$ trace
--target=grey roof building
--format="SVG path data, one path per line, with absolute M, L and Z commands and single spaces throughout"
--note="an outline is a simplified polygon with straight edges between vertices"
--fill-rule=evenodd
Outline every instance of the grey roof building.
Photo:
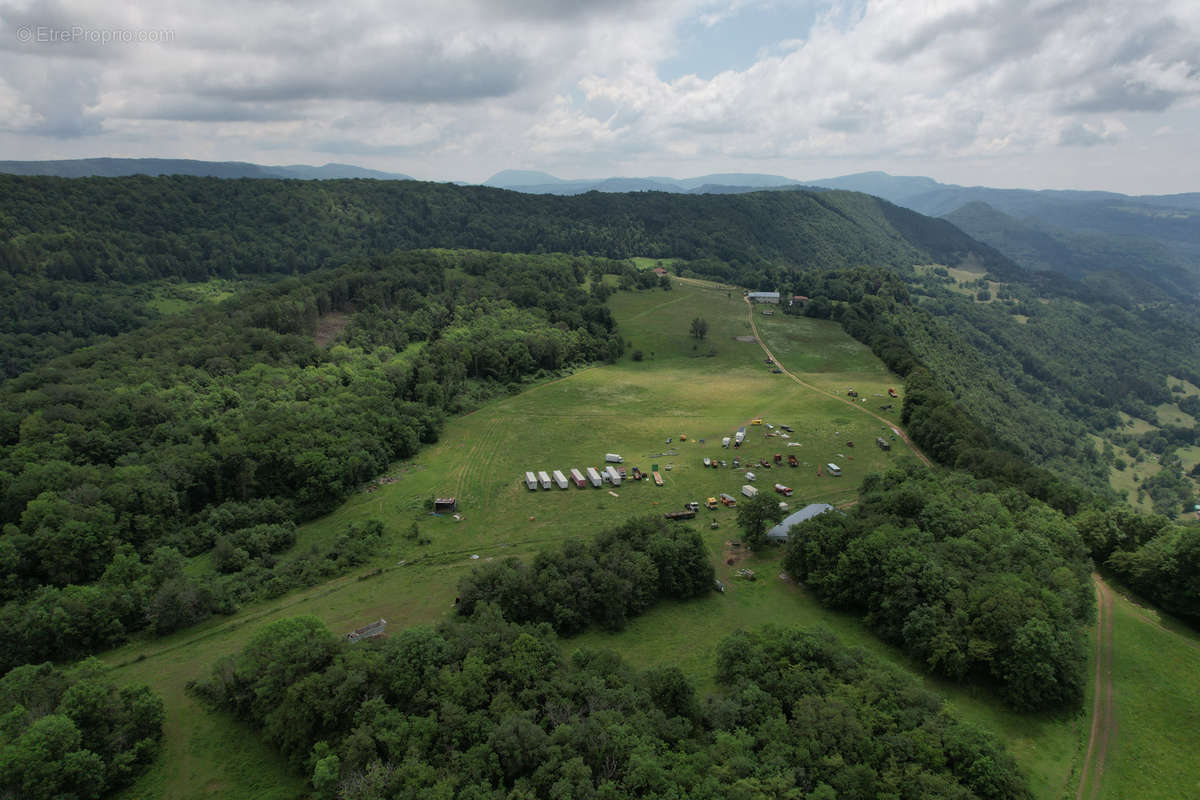
M 786 517 L 783 521 L 768 531 L 767 536 L 771 541 L 783 542 L 787 540 L 789 530 L 792 526 L 815 517 L 827 511 L 835 510 L 833 506 L 825 503 L 810 504 Z
M 780 292 L 748 292 L 746 295 L 751 302 L 762 302 L 779 304 L 780 300 Z

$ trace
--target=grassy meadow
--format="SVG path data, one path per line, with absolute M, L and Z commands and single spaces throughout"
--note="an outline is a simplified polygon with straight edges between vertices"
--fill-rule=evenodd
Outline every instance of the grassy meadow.
M 331 540 L 347 523 L 378 517 L 391 534 L 371 565 L 322 585 L 257 604 L 163 639 L 133 642 L 104 656 L 118 682 L 146 682 L 163 694 L 168 709 L 163 751 L 149 773 L 122 798 L 292 798 L 305 796 L 305 783 L 238 722 L 198 707 L 184 692 L 188 681 L 205 675 L 219 656 L 235 652 L 270 621 L 300 614 L 315 614 L 335 631 L 346 631 L 383 616 L 392 629 L 436 621 L 451 611 L 459 579 L 479 560 L 526 555 L 638 514 L 659 513 L 723 492 L 738 495 L 744 470 L 704 468 L 702 457 L 754 459 L 796 454 L 802 467 L 754 468 L 762 492 L 778 480 L 794 488 L 793 508 L 809 502 L 848 503 L 863 475 L 911 455 L 900 440 L 886 454 L 873 444 L 882 424 L 862 408 L 897 419 L 901 400 L 886 398 L 887 387 L 903 388 L 868 351 L 832 322 L 783 316 L 756 317 L 760 332 L 783 364 L 820 392 L 771 372 L 757 343 L 737 340 L 749 335 L 748 308 L 738 291 L 675 281 L 673 291 L 620 292 L 610 302 L 628 347 L 618 364 L 595 366 L 490 403 L 473 413 L 449 421 L 440 440 L 410 461 L 393 465 L 390 481 L 360 492 L 333 513 L 301 528 L 295 551 Z M 616 634 L 590 632 L 563 642 L 565 652 L 582 646 L 613 648 L 638 667 L 672 662 L 710 690 L 716 641 L 734 629 L 766 623 L 820 625 L 906 669 L 914 668 L 899 652 L 882 644 L 853 616 L 823 610 L 803 589 L 781 578 L 778 550 L 752 555 L 729 544 L 738 539 L 733 510 L 702 511 L 696 520 L 728 591 L 691 602 L 663 604 Z M 1040 798 L 1072 797 L 1087 733 L 1087 715 L 1043 716 L 1008 713 L 986 692 L 925 679 L 927 687 L 947 698 L 961 715 L 998 735 L 1015 755 Z M 1149 743 L 1112 760 L 1113 786 L 1138 786 L 1136 773 L 1154 770 L 1162 758 L 1200 743 L 1200 725 L 1172 726 L 1156 710 L 1144 719 L 1123 718 L 1119 741 Z M 629 482 L 617 488 L 529 491 L 522 483 L 523 472 L 601 466 L 608 451 L 622 454 L 626 467 L 661 465 L 666 486 Z M 1149 658 L 1123 670 L 1118 697 L 1153 697 L 1160 683 L 1181 678 L 1180 670 Z M 424 501 L 433 496 L 457 496 L 462 519 L 429 514 Z M 1152 627 L 1137 648 L 1149 655 L 1180 635 Z M 748 425 L 757 418 L 795 428 L 789 439 L 767 437 L 767 427 Z M 719 440 L 747 424 L 747 442 L 740 450 L 723 450 Z M 699 342 L 687 334 L 696 315 L 708 321 L 708 338 Z M 843 468 L 843 477 L 818 476 L 816 466 L 832 460 Z M 1151 736 L 1174 736 L 1179 744 L 1159 756 Z M 421 546 L 403 535 L 415 522 L 432 543 Z M 1175 704 L 1200 695 L 1200 687 L 1181 682 Z M 851 386 L 868 402 L 849 405 L 842 398 Z M 755 570 L 755 581 L 735 577 L 741 566 Z M 208 569 L 202 558 L 191 569 Z

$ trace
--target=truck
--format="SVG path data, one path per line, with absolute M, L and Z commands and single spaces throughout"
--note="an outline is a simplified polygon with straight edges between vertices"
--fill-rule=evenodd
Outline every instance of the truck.
M 762 418 L 756 418 L 751 420 L 751 425 L 761 425 L 764 423 L 763 422 Z
M 734 443 L 735 448 L 740 446 L 744 441 L 746 433 L 745 427 L 741 427 L 735 432 Z
M 561 489 L 567 489 L 569 486 L 568 480 L 561 470 L 554 470 L 552 473 L 552 477 L 556 485 Z
M 720 497 L 720 502 L 727 507 L 736 507 L 736 500 L 733 496 L 726 493 L 722 493 L 718 496 Z
M 586 488 L 586 481 L 582 472 L 576 468 L 572 468 L 570 472 L 572 479 L 578 488 Z
M 880 449 L 885 451 L 890 450 L 890 443 L 885 439 L 881 437 L 876 437 L 876 443 Z
M 527 488 L 531 490 L 536 490 L 538 486 L 537 476 L 532 471 L 527 471 L 524 478 Z
M 699 510 L 700 506 L 699 502 L 695 501 L 692 501 L 685 504 L 685 508 L 695 512 Z
M 546 471 L 538 471 L 538 478 L 542 489 L 551 489 L 551 479 L 549 475 Z
M 756 480 L 756 475 L 751 471 L 747 471 L 744 477 L 748 482 L 752 482 Z
M 839 466 L 831 462 L 826 464 L 826 467 L 830 475 L 835 476 L 841 476 L 841 470 Z
M 623 458 L 619 454 L 611 453 L 607 453 L 604 460 L 608 463 L 617 463 L 615 464 L 623 463 Z
M 606 469 L 609 482 L 614 486 L 620 486 L 622 479 L 620 474 L 616 469 L 616 468 L 610 465 Z
M 792 496 L 793 492 L 793 489 L 782 484 L 776 483 L 774 486 L 774 490 L 778 493 L 784 496 Z
M 756 496 L 758 492 L 757 488 L 749 484 L 746 484 L 741 487 L 741 492 L 744 496 L 748 498 L 752 498 Z
M 593 467 L 587 467 L 586 470 L 587 476 L 589 481 L 594 488 L 601 488 L 603 481 L 599 472 Z
M 731 437 L 727 436 L 722 438 L 722 448 L 729 448 L 731 443 Z
M 705 502 L 705 507 L 710 510 L 716 509 L 718 504 L 718 500 L 714 497 L 708 497 Z

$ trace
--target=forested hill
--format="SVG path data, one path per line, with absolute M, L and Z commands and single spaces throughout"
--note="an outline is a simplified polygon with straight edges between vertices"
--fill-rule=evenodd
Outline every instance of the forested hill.
M 499 251 L 588 253 L 618 258 L 631 256 L 717 258 L 738 265 L 767 262 L 826 268 L 868 264 L 907 267 L 919 262 L 958 263 L 970 255 L 997 275 L 1012 275 L 1018 268 L 992 248 L 974 240 L 949 223 L 928 218 L 870 196 L 847 192 L 766 192 L 737 195 L 684 196 L 657 192 L 544 197 L 488 188 L 414 182 L 227 180 L 178 176 L 70 179 L 0 175 L 0 271 L 56 279 L 137 281 L 174 275 L 192 280 L 249 273 L 300 272 L 343 264 L 357 257 L 413 248 L 462 247 Z

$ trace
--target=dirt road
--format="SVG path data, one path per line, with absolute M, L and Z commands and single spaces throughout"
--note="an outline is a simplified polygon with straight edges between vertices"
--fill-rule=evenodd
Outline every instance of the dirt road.
M 904 430 L 890 420 L 851 400 L 815 386 L 805 381 L 795 374 L 789 371 L 775 356 L 765 344 L 759 334 L 754 316 L 754 307 L 750 300 L 746 298 L 749 311 L 749 321 L 754 338 L 764 352 L 785 375 L 798 384 L 810 390 L 839 401 L 860 412 L 869 415 L 890 427 L 899 437 L 926 466 L 932 466 L 931 462 L 916 446 Z
M 1106 758 L 1117 728 L 1115 717 L 1114 688 L 1112 681 L 1112 628 L 1113 592 L 1099 576 L 1094 573 L 1093 578 L 1097 600 L 1096 668 L 1091 730 L 1075 800 L 1091 800 L 1099 795 L 1102 785 Z

